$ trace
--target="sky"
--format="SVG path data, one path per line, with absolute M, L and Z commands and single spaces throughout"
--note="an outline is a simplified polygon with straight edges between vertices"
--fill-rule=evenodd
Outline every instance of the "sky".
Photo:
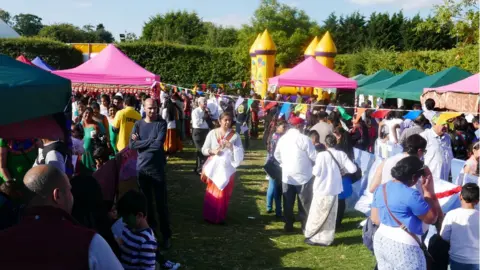
M 2 1 L 0 8 L 10 12 L 11 16 L 21 13 L 29 13 L 34 14 L 42 18 L 42 23 L 46 25 L 50 24 L 67 22 L 79 26 L 90 24 L 94 25 L 103 23 L 107 30 L 111 31 L 117 40 L 120 33 L 132 32 L 140 36 L 144 23 L 152 16 L 170 11 L 180 10 L 195 11 L 205 21 L 210 21 L 220 25 L 227 26 L 239 27 L 243 24 L 248 23 L 255 10 L 259 6 L 260 0 L 14 0 L 10 1 Z M 418 13 L 423 16 L 429 15 L 433 5 L 441 2 L 441 0 L 315 0 L 280 0 L 280 2 L 305 10 L 309 16 L 320 24 L 327 18 L 330 13 L 334 12 L 338 15 L 347 14 L 357 11 L 367 16 L 373 12 L 388 12 L 392 13 L 402 10 L 406 16 L 413 16 Z

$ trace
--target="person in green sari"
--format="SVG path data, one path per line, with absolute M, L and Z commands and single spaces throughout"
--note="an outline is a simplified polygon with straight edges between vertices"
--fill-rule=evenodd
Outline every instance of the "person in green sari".
M 37 157 L 37 142 L 35 139 L 19 140 L 9 140 L 0 138 L 0 183 L 6 181 L 14 180 L 18 181 L 23 182 L 23 178 L 26 173 L 32 166 L 34 162 Z
M 82 163 L 86 170 L 92 172 L 96 170 L 96 163 L 93 157 L 94 147 L 94 141 L 100 133 L 100 129 L 98 124 L 93 118 L 93 108 L 87 107 L 83 115 L 82 123 L 84 130 L 84 136 L 83 140 L 85 152 L 82 156 Z
M 100 113 L 100 106 L 98 103 L 94 102 L 90 105 L 93 111 L 93 120 L 96 121 L 99 127 L 100 131 L 100 133 L 105 135 L 106 136 L 106 140 L 107 146 L 110 150 L 111 146 L 110 145 L 110 140 L 109 123 L 108 118 Z
M 112 105 L 109 106 L 108 111 L 108 116 L 109 130 L 109 134 L 110 144 L 114 154 L 116 155 L 118 153 L 118 149 L 116 147 L 117 141 L 117 137 L 118 133 L 114 133 L 112 124 L 115 118 L 116 114 L 118 110 L 116 106 L 112 104 Z

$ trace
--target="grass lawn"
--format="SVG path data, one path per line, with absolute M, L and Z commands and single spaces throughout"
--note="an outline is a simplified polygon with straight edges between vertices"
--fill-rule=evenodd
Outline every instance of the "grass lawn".
M 169 192 L 169 204 L 171 215 L 171 224 L 173 232 L 172 249 L 166 253 L 166 258 L 182 264 L 181 269 L 374 269 L 374 259 L 370 252 L 362 245 L 361 230 L 355 227 L 363 218 L 359 215 L 347 214 L 343 222 L 344 228 L 337 232 L 334 244 L 329 247 L 312 247 L 304 244 L 299 223 L 295 224 L 297 230 L 293 233 L 284 233 L 283 222 L 276 219 L 274 215 L 265 213 L 265 196 L 268 182 L 262 169 L 266 153 L 260 139 L 251 142 L 252 146 L 239 170 L 228 212 L 227 226 L 210 225 L 203 221 L 202 210 L 205 186 L 193 172 L 194 160 L 194 146 L 187 146 L 185 150 L 169 160 L 167 177 Z

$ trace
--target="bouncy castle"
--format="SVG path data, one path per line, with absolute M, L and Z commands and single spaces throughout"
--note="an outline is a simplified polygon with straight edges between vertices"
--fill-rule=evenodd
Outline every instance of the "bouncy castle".
M 266 29 L 262 34 L 258 34 L 257 38 L 252 45 L 249 52 L 251 59 L 251 86 L 253 90 L 263 98 L 267 95 L 268 83 L 268 79 L 278 75 L 281 75 L 290 70 L 289 68 L 275 68 L 275 58 L 277 50 L 274 41 Z M 315 36 L 304 52 L 305 59 L 312 57 L 325 66 L 333 70 L 336 56 L 337 50 L 332 38 L 331 34 L 327 31 L 321 39 Z M 320 99 L 329 93 L 325 89 L 308 87 L 281 87 L 278 91 L 279 94 L 288 95 L 296 95 L 299 91 L 301 95 L 317 95 Z

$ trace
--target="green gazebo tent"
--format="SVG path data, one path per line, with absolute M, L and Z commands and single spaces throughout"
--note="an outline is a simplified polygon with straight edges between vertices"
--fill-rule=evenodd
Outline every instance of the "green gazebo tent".
M 0 109 L 0 125 L 4 125 L 54 114 L 60 112 L 64 112 L 65 108 L 70 100 L 72 90 L 70 81 L 34 66 L 27 65 L 5 55 L 0 54 L 0 100 L 2 100 L 2 105 Z
M 356 80 L 357 82 L 366 77 L 367 76 L 363 74 L 359 74 L 357 75 L 356 75 L 350 78 L 351 79 Z
M 403 99 L 408 100 L 420 101 L 420 97 L 423 93 L 423 88 L 432 88 L 447 85 L 458 81 L 466 78 L 472 75 L 472 74 L 464 70 L 457 67 L 452 67 L 436 73 L 432 75 L 413 81 L 409 83 L 403 84 L 393 88 L 388 89 L 385 93 L 385 98 L 399 98 Z
M 381 81 L 361 87 L 356 90 L 357 95 L 363 94 L 367 96 L 370 95 L 378 97 L 384 98 L 386 91 L 391 88 L 420 79 L 427 76 L 426 74 L 415 69 L 413 69 L 403 73 Z
M 69 118 L 68 113 L 70 108 L 71 86 L 70 81 L 34 66 L 27 65 L 4 55 L 0 54 L 0 99 L 4 103 L 0 107 L 0 138 L 5 139 L 24 139 L 39 138 L 62 139 L 69 140 L 68 135 L 71 127 L 67 123 Z
M 389 71 L 385 70 L 380 70 L 373 74 L 365 77 L 359 80 L 358 83 L 358 87 L 366 86 L 366 85 L 374 83 L 390 78 L 394 76 L 394 74 Z

